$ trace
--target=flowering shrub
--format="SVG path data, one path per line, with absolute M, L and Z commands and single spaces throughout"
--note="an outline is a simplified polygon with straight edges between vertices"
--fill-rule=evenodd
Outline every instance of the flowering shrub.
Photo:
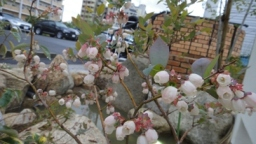
M 59 99 L 58 104 L 67 108 L 79 107 L 83 104 L 97 104 L 102 122 L 103 131 L 106 137 L 115 131 L 116 139 L 121 141 L 136 132 L 141 134 L 137 139 L 137 144 L 156 143 L 158 138 L 158 134 L 152 125 L 153 112 L 149 110 L 141 112 L 139 110 L 143 105 L 154 100 L 163 116 L 167 122 L 177 142 L 181 144 L 187 134 L 186 132 L 179 138 L 179 133 L 180 129 L 175 130 L 169 120 L 167 112 L 163 111 L 159 102 L 160 101 L 175 107 L 179 114 L 195 116 L 198 118 L 197 124 L 201 124 L 202 120 L 213 119 L 216 115 L 229 112 L 236 113 L 245 113 L 246 111 L 250 114 L 256 110 L 256 93 L 244 92 L 242 85 L 236 82 L 231 76 L 228 71 L 224 71 L 225 66 L 216 71 L 212 71 L 219 57 L 218 56 L 208 65 L 202 73 L 193 72 L 187 76 L 183 76 L 172 70 L 165 69 L 169 58 L 169 46 L 176 41 L 187 40 L 193 40 L 196 34 L 195 30 L 192 30 L 189 36 L 185 35 L 172 35 L 174 32 L 166 28 L 171 24 L 175 24 L 175 30 L 179 31 L 184 23 L 184 18 L 189 14 L 185 8 L 188 4 L 185 2 L 179 3 L 175 1 L 171 4 L 169 0 L 165 1 L 172 11 L 177 10 L 167 21 L 167 25 L 162 29 L 172 36 L 157 36 L 152 29 L 151 23 L 146 26 L 144 24 L 153 14 L 149 14 L 144 18 L 140 18 L 139 25 L 140 29 L 128 31 L 134 35 L 135 45 L 129 45 L 124 39 L 128 35 L 122 27 L 127 23 L 128 17 L 122 10 L 114 11 L 108 14 L 106 20 L 101 19 L 106 6 L 102 5 L 97 9 L 97 16 L 92 23 L 83 21 L 80 17 L 73 18 L 73 22 L 82 32 L 76 43 L 76 52 L 72 48 L 64 49 L 62 53 L 65 59 L 74 61 L 79 60 L 84 64 L 84 68 L 88 71 L 83 80 L 84 84 L 90 88 L 90 91 L 79 96 L 71 95 Z M 82 142 L 76 136 L 63 127 L 51 110 L 46 97 L 56 95 L 56 91 L 52 90 L 47 92 L 36 88 L 29 80 L 30 75 L 35 76 L 39 79 L 45 80 L 50 73 L 59 72 L 68 76 L 67 63 L 61 63 L 47 68 L 45 63 L 40 61 L 40 57 L 34 54 L 33 51 L 41 48 L 49 58 L 49 52 L 45 48 L 37 44 L 33 39 L 33 34 L 31 34 L 32 44 L 28 53 L 21 49 L 13 49 L 13 55 L 19 66 L 24 68 L 24 73 L 27 81 L 33 88 L 37 96 L 45 107 L 47 108 L 54 119 L 66 132 L 80 144 Z M 135 110 L 133 116 L 126 120 L 115 108 L 112 104 L 118 98 L 118 94 L 114 89 L 109 87 L 103 90 L 96 89 L 95 80 L 99 78 L 109 79 L 114 83 L 123 85 L 129 95 Z M 132 62 L 139 75 L 144 79 L 141 90 L 143 94 L 152 94 L 151 98 L 138 105 L 134 101 L 134 97 L 124 82 L 124 79 L 129 76 L 129 69 L 118 60 L 119 53 L 126 51 L 128 59 Z M 135 56 L 142 55 L 148 55 L 151 64 L 142 72 L 138 70 L 136 65 L 130 55 L 128 48 L 133 48 L 133 53 Z M 203 105 L 198 104 L 195 100 L 199 91 L 204 91 L 208 92 L 211 90 L 211 94 L 218 99 L 218 102 L 207 103 Z M 120 27 L 113 35 L 115 40 L 102 42 L 95 36 L 108 29 L 114 23 Z M 109 0 L 109 7 L 113 6 L 126 8 L 130 6 L 130 3 L 126 3 L 122 0 Z M 102 112 L 103 109 L 99 102 L 100 95 L 106 103 L 105 107 L 107 116 L 104 120 Z M 201 21 L 196 21 L 188 24 L 194 26 L 201 23 Z M 53 12 L 59 15 L 62 11 L 56 8 Z M 45 137 L 41 137 L 38 141 L 45 142 Z M 111 49 L 116 49 L 114 54 Z M 177 15 L 181 13 L 182 18 Z M 160 86 L 156 88 L 153 84 Z

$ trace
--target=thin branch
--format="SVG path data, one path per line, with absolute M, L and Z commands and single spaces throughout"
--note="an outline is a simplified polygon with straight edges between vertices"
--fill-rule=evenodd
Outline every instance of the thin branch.
M 229 49 L 227 60 L 230 58 L 233 50 L 237 41 L 242 30 L 242 28 L 244 24 L 248 14 L 254 1 L 255 0 L 251 0 L 251 1 L 245 14 L 239 29 L 238 28 L 237 34 L 236 34 L 233 42 L 230 51 Z
M 24 81 L 25 81 L 27 80 L 20 77 L 18 77 L 18 76 L 7 71 L 2 69 L 0 69 L 0 71 L 2 71 L 9 74 L 18 79 Z
M 136 109 L 137 105 L 135 101 L 131 92 L 127 86 L 120 77 L 120 82 L 125 89 L 129 96 L 131 100 L 134 107 L 135 107 Z
M 221 67 L 223 57 L 224 49 L 225 42 L 226 38 L 227 30 L 228 32 L 229 19 L 232 6 L 232 4 L 233 0 L 228 0 L 226 11 L 223 17 L 224 20 L 222 21 L 224 21 L 223 24 L 222 34 L 221 43 L 219 51 L 220 56 L 218 60 L 218 67 L 217 69 Z

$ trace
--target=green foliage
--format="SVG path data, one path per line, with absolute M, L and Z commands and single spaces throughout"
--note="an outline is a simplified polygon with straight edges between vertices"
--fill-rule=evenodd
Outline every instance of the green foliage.
M 20 98 L 21 94 L 21 91 L 17 90 L 7 89 L 5 89 L 4 92 L 0 98 L 0 108 L 4 108 L 10 104 L 13 100 L 14 99 L 16 98 L 20 103 L 21 99 L 21 96 Z
M 113 7 L 121 8 L 125 2 L 127 0 L 107 0 L 110 5 L 111 3 L 112 8 Z
M 18 137 L 18 132 L 15 130 L 11 128 L 0 124 L 0 133 L 2 134 L 0 138 L 0 143 L 15 144 L 23 144 L 23 143 Z
M 40 45 L 40 48 L 48 59 L 51 60 L 51 54 L 49 50 L 47 50 L 49 49 L 44 46 Z
M 212 70 L 215 66 L 218 61 L 219 57 L 219 55 L 217 55 L 210 63 L 206 69 L 203 76 L 205 78 L 209 76 L 210 76 Z
M 150 72 L 150 75 L 153 76 L 158 72 L 164 70 L 164 67 L 160 64 L 158 64 L 154 66 Z
M 35 133 L 29 133 L 26 135 L 28 135 L 24 141 L 24 144 L 33 144 L 31 143 L 36 144 L 45 144 L 47 142 L 47 138 L 43 136 L 41 136 Z
M 243 80 L 243 75 L 244 75 L 246 71 L 249 67 L 247 67 L 243 66 L 241 61 L 240 58 L 241 57 L 231 57 L 228 61 L 228 63 L 233 61 L 237 61 L 236 62 L 226 67 L 225 66 L 225 70 L 228 70 L 229 71 L 231 76 L 232 76 L 232 78 L 236 79 L 240 82 L 244 81 Z
M 149 57 L 151 64 L 155 65 L 160 64 L 164 67 L 166 67 L 169 59 L 169 48 L 165 42 L 159 37 L 158 38 L 153 44 L 150 48 L 150 53 Z
M 97 15 L 100 16 L 105 12 L 105 4 L 103 2 L 101 5 L 97 7 Z
M 4 59 L 7 52 L 7 48 L 4 44 L 0 44 L 0 56 L 1 54 Z

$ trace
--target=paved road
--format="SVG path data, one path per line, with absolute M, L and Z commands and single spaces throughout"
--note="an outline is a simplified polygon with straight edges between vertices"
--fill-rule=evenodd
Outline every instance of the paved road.
M 59 39 L 46 36 L 39 35 L 35 35 L 35 40 L 38 41 L 39 45 L 42 45 L 48 48 L 52 55 L 53 54 L 62 54 L 62 50 L 66 48 L 73 47 L 75 47 L 75 41 L 67 40 L 63 39 Z M 6 47 L 7 45 L 8 50 L 10 50 L 10 47 L 8 41 L 11 41 L 15 44 L 13 45 L 17 45 L 21 43 L 29 43 L 30 41 L 30 36 L 25 33 L 22 33 L 21 36 L 21 41 L 19 42 L 11 35 L 9 36 L 5 42 Z M 7 63 L 17 63 L 14 61 L 7 57 L 8 58 L 2 59 L 0 59 L 0 63 L 4 62 Z M 0 43 L 4 43 L 3 42 L 5 38 L 4 36 L 0 36 Z M 49 63 L 50 61 L 45 58 L 42 58 L 42 61 Z M 4 32 L 7 34 L 10 32 L 8 31 Z M 37 51 L 37 53 L 42 53 L 41 51 Z M 68 63 L 72 63 L 74 62 L 70 62 Z

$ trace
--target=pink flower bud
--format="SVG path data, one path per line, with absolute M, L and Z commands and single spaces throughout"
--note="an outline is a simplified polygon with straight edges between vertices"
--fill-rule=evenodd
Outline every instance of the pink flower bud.
M 245 96 L 244 100 L 249 107 L 256 108 L 256 94 L 255 93 L 251 93 L 251 94 Z
M 195 85 L 196 88 L 197 86 L 197 88 L 202 86 L 204 82 L 203 78 L 199 75 L 197 74 L 192 73 L 192 74 L 189 75 L 189 81 Z
M 66 103 L 66 108 L 71 108 L 71 106 L 72 106 L 70 101 L 69 101 L 67 102 Z
M 125 135 L 129 135 L 134 133 L 136 127 L 134 121 L 128 120 L 130 121 L 126 121 L 123 125 L 122 133 Z
M 123 133 L 123 126 L 119 126 L 118 128 L 117 126 L 116 133 L 116 138 L 119 142 L 120 141 L 124 140 L 125 135 Z
M 104 121 L 104 125 L 109 126 L 114 126 L 114 125 L 117 121 L 113 115 L 109 115 L 111 116 L 106 117 Z
M 147 85 L 146 82 L 144 82 L 140 85 L 144 88 L 148 86 Z
M 162 84 L 167 83 L 169 80 L 169 76 L 168 72 L 164 71 L 159 71 L 161 72 L 157 72 L 154 77 L 154 81 L 157 83 Z
M 179 112 L 184 113 L 186 113 L 188 110 L 188 106 L 186 102 L 184 101 L 178 101 L 176 106 Z
M 87 49 L 86 53 L 87 51 L 87 55 L 90 59 L 94 59 L 97 55 L 98 53 L 98 49 L 96 47 L 92 47 L 88 49 Z
M 239 99 L 233 99 L 232 101 L 233 111 L 238 112 L 238 113 L 241 112 L 241 113 L 245 112 L 246 106 L 245 102 L 243 100 Z
M 211 117 L 214 115 L 214 109 L 210 107 L 208 109 L 208 116 Z
M 79 98 L 76 98 L 73 103 L 74 106 L 76 107 L 80 107 L 81 106 L 81 102 Z
M 120 79 L 119 81 L 119 75 L 118 74 L 114 74 L 112 77 L 112 82 L 115 83 L 119 83 Z
M 145 132 L 145 136 L 149 144 L 150 143 L 156 143 L 158 139 L 158 135 L 156 131 L 153 129 L 149 129 Z
M 144 88 L 142 92 L 144 94 L 148 94 L 149 93 L 149 89 L 148 88 Z
M 178 91 L 177 88 L 170 86 L 166 87 L 165 89 L 161 91 L 162 99 L 164 102 L 169 104 L 173 102 L 178 96 L 176 95 L 178 95 Z
M 190 115 L 194 115 L 193 116 L 199 115 L 199 108 L 198 107 L 194 102 L 193 107 L 190 112 Z
M 219 86 L 227 86 L 231 84 L 231 79 L 230 75 L 224 74 L 219 74 L 216 80 L 218 82 Z
M 146 135 L 140 135 L 137 139 L 137 144 L 148 144 L 147 140 L 145 136 Z
M 91 73 L 95 73 L 99 71 L 99 66 L 96 64 L 89 64 L 88 69 Z
M 180 88 L 186 95 L 187 96 L 196 96 L 197 92 L 197 90 L 194 84 L 189 81 L 185 81 L 181 86 Z
M 110 59 L 111 55 L 112 52 L 108 49 L 107 49 L 103 55 L 106 59 Z

